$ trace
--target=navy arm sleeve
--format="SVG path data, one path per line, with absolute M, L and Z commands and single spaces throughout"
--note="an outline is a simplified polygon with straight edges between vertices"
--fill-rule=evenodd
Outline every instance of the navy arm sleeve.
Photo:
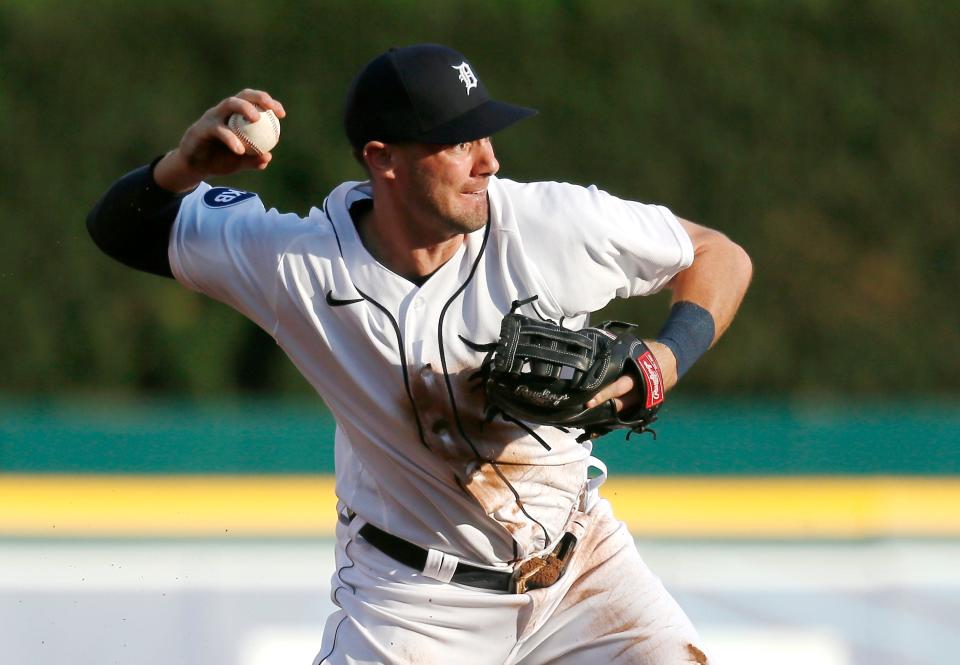
M 136 269 L 166 277 L 173 278 L 168 257 L 168 248 L 171 229 L 176 218 L 182 201 L 187 193 L 176 194 L 159 187 L 153 179 L 153 168 L 159 158 L 148 165 L 143 166 L 123 176 L 112 185 L 87 216 L 87 229 L 95 244 L 105 253 L 119 262 Z

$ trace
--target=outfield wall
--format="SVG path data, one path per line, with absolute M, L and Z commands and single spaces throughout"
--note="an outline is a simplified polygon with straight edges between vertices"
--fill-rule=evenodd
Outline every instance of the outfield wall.
M 960 474 L 960 401 L 836 402 L 678 399 L 665 405 L 655 426 L 657 436 L 624 437 L 623 433 L 612 433 L 595 443 L 595 453 L 606 462 L 612 475 L 887 475 L 936 476 Z M 209 400 L 134 402 L 103 399 L 86 401 L 0 401 L 0 473 L 140 474 L 325 474 L 333 472 L 333 419 L 321 402 L 268 400 L 219 402 Z
M 898 537 L 960 537 L 960 411 L 949 405 L 860 404 L 823 406 L 781 402 L 678 402 L 664 409 L 656 437 L 611 434 L 596 443 L 595 452 L 607 463 L 611 476 L 601 491 L 636 535 L 643 537 L 816 539 Z M 40 538 L 113 537 L 326 537 L 335 523 L 331 416 L 320 404 L 262 401 L 225 404 L 159 402 L 138 404 L 5 402 L 0 411 L 0 536 Z

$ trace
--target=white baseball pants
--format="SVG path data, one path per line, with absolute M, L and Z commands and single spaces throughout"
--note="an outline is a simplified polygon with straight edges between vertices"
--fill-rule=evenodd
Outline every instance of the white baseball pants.
M 356 535 L 363 522 L 357 518 L 348 526 L 338 523 L 337 571 L 332 578 L 332 597 L 340 609 L 329 617 L 315 665 L 449 665 L 673 665 L 683 663 L 708 664 L 703 645 L 689 619 L 640 557 L 626 526 L 615 520 L 608 502 L 600 499 L 586 515 L 587 528 L 570 561 L 565 576 L 551 587 L 514 595 L 436 581 L 394 561 Z

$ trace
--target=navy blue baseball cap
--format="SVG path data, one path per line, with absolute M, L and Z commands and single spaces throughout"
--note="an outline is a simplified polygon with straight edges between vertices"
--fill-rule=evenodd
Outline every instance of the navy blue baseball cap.
M 434 44 L 420 44 L 401 48 L 393 48 L 375 58 L 360 71 L 349 88 L 344 115 L 344 124 L 347 136 L 354 148 L 361 149 L 369 141 L 397 142 L 410 141 L 441 144 L 452 144 L 471 141 L 489 136 L 523 119 L 536 114 L 536 110 L 510 104 L 492 99 L 470 63 L 462 54 L 450 48 Z

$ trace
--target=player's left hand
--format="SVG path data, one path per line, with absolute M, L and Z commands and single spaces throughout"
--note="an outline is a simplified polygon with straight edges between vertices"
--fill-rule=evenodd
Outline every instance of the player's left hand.
M 636 381 L 633 375 L 626 373 L 615 381 L 601 390 L 590 400 L 585 404 L 589 409 L 600 404 L 609 399 L 612 399 L 618 413 L 638 405 L 640 399 L 636 389 Z M 678 382 L 676 360 L 671 350 L 664 344 L 651 340 L 643 340 L 654 355 L 660 366 L 664 382 L 665 391 L 669 391 Z
M 592 327 L 572 331 L 553 322 L 510 313 L 502 319 L 499 340 L 490 346 L 488 355 L 476 376 L 483 380 L 487 399 L 486 414 L 489 419 L 499 414 L 536 424 L 584 430 L 577 438 L 578 442 L 598 437 L 615 429 L 627 429 L 638 434 L 649 430 L 664 399 L 665 383 L 657 358 L 658 354 L 666 360 L 672 384 L 676 382 L 676 372 L 669 349 L 660 348 L 655 351 L 633 334 L 636 325 L 619 321 L 605 321 Z

